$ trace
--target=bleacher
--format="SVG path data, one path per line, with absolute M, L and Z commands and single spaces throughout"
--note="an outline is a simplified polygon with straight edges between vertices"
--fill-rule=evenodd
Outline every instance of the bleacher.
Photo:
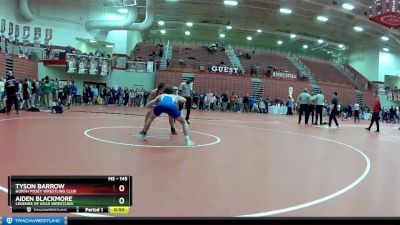
M 9 58 L 12 59 L 13 65 L 13 73 L 16 78 L 17 79 L 22 80 L 28 77 L 34 79 L 38 79 L 38 67 L 37 62 L 32 60 L 21 58 L 17 56 L 13 55 L 8 55 Z M 0 76 L 5 76 L 6 74 L 6 56 L 4 53 L 0 53 L 0 72 Z
M 365 88 L 366 86 L 368 90 L 370 88 L 369 86 L 369 82 L 367 78 L 365 77 L 355 69 L 351 66 L 346 64 L 341 64 L 356 76 L 357 82 L 360 88 L 362 88 L 362 90 L 366 90 Z
M 258 64 L 262 70 L 261 69 L 260 73 L 264 73 L 264 69 L 270 66 L 278 69 L 282 69 L 293 73 L 298 70 L 296 68 L 285 56 L 277 53 L 261 52 L 255 54 L 251 53 L 251 59 L 248 59 L 243 56 L 239 58 L 242 65 L 245 69 L 246 72 L 250 72 L 250 66 Z M 244 53 L 244 54 L 250 50 L 239 49 L 235 49 L 236 52 L 240 51 Z
M 264 80 L 264 96 L 267 97 L 271 97 L 271 99 L 276 99 L 282 96 L 283 100 L 287 100 L 289 95 L 288 91 L 289 87 L 293 87 L 293 97 L 296 101 L 298 96 L 306 87 L 309 91 L 310 89 L 309 83 L 304 81 L 290 80 L 267 79 Z
M 333 98 L 333 93 L 336 92 L 338 93 L 338 97 L 340 105 L 347 104 L 353 104 L 356 102 L 357 98 L 356 92 L 355 92 L 354 88 L 345 87 L 341 87 L 331 83 L 332 84 L 320 84 L 321 90 L 322 90 L 324 95 L 328 102 Z
M 202 46 L 189 45 L 177 44 L 173 44 L 173 52 L 172 57 L 173 63 L 172 67 L 179 67 L 183 65 L 187 68 L 199 69 L 200 67 L 204 67 L 206 71 L 209 65 L 220 65 L 222 61 L 226 66 L 231 66 L 231 63 L 227 55 L 224 51 L 221 51 L 213 53 L 208 52 L 207 48 Z M 179 63 L 181 65 L 175 65 Z
M 154 59 L 156 62 L 159 58 L 160 59 L 158 55 L 160 50 L 160 46 L 156 44 L 150 43 L 138 43 L 135 47 L 133 51 L 133 55 L 129 57 L 129 60 L 133 60 L 138 59 L 138 61 L 148 61 L 152 59 L 153 52 L 154 52 L 156 56 L 155 55 Z
M 354 85 L 351 80 L 350 80 L 346 77 L 336 68 L 328 61 L 316 60 L 301 57 L 298 58 L 309 68 L 311 72 L 315 77 L 315 78 L 318 82 L 334 84 L 335 85 L 344 85 L 348 87 L 354 87 Z

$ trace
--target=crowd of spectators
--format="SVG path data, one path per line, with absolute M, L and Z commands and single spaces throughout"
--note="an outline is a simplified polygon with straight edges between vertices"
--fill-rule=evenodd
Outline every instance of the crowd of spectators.
M 39 81 L 28 78 L 24 80 L 17 80 L 13 77 L 10 71 L 6 78 L 0 78 L 0 97 L 1 95 L 0 108 L 4 112 L 5 105 L 8 95 L 6 87 L 6 80 L 12 78 L 16 80 L 14 84 L 16 96 L 15 108 L 19 110 L 35 107 L 44 110 L 49 109 L 56 105 L 68 106 L 73 105 L 102 105 L 107 106 L 112 105 L 121 106 L 142 107 L 147 104 L 147 98 L 151 92 L 141 89 L 137 89 L 119 86 L 100 87 L 95 84 L 86 84 L 82 90 L 78 90 L 77 85 L 72 81 L 62 82 L 57 79 L 51 79 L 47 76 Z M 243 113 L 253 112 L 254 113 L 269 113 L 271 107 L 285 108 L 285 114 L 290 115 L 297 115 L 299 110 L 299 105 L 296 99 L 289 97 L 286 99 L 280 97 L 273 99 L 271 97 L 261 98 L 256 98 L 248 94 L 242 95 L 236 92 L 225 92 L 220 94 L 210 91 L 206 92 L 202 91 L 199 93 L 193 92 L 191 96 L 192 100 L 192 108 L 205 111 L 215 111 Z M 344 105 L 338 104 L 338 117 L 344 120 L 351 118 L 354 114 L 355 107 L 359 108 L 360 118 L 368 121 L 371 117 L 371 109 L 367 106 L 355 106 L 356 103 Z M 399 107 L 392 106 L 383 108 L 380 114 L 381 120 L 390 123 L 400 123 L 400 116 Z M 329 102 L 324 102 L 324 114 L 329 111 Z
M 84 89 L 82 93 L 82 103 L 85 105 L 102 105 L 107 106 L 112 105 L 137 107 L 144 106 L 147 102 L 147 98 L 151 92 L 145 90 L 136 88 L 137 89 L 130 89 L 127 87 L 116 86 L 110 87 L 98 87 L 95 85 L 85 85 Z
M 0 82 L 0 89 L 1 99 L 0 103 L 1 107 L 0 108 L 4 108 L 6 104 L 7 99 L 14 96 L 14 91 L 16 100 L 13 104 L 14 104 L 17 111 L 23 109 L 28 110 L 34 108 L 49 109 L 56 105 L 61 105 L 70 106 L 73 102 L 72 96 L 76 96 L 77 88 L 73 81 L 63 84 L 62 85 L 58 79 L 51 79 L 47 76 L 41 80 L 37 80 L 29 78 L 22 80 L 17 80 L 12 74 L 12 72 L 8 72 L 7 79 L 2 78 Z M 15 90 L 3 88 L 5 83 L 5 82 L 10 79 L 16 80 L 15 81 L 12 88 Z

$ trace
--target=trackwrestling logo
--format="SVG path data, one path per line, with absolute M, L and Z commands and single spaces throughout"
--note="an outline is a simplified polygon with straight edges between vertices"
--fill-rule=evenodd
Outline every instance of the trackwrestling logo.
M 43 224 L 60 225 L 64 225 L 64 218 L 62 217 L 3 217 L 3 221 L 7 222 L 3 224 L 14 225 L 32 225 Z

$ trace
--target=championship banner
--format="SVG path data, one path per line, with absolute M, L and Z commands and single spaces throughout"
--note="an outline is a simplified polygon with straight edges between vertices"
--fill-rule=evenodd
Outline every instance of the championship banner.
M 30 35 L 30 27 L 28 26 L 24 26 L 23 29 L 23 39 L 29 39 Z
M 101 64 L 100 69 L 100 74 L 101 76 L 105 76 L 110 75 L 110 60 L 106 58 L 101 58 L 103 59 L 100 59 Z
M 48 28 L 47 28 L 45 32 L 46 32 L 45 35 L 45 41 L 50 41 L 52 38 L 52 29 Z
M 67 62 L 67 69 L 66 67 L 67 73 L 76 73 L 77 71 L 77 55 L 73 54 L 67 54 L 66 60 Z
M 147 64 L 147 72 L 154 72 L 154 62 L 152 61 L 148 61 Z
M 128 68 L 129 71 L 138 72 L 146 72 L 147 70 L 147 64 L 146 62 L 136 61 L 129 61 L 127 62 Z
M 80 56 L 78 59 L 79 68 L 78 69 L 78 74 L 88 74 L 89 72 L 90 67 L 89 62 L 89 60 L 87 56 L 85 54 L 84 56 Z
M 5 32 L 6 20 L 5 19 L 1 19 L 1 30 L 0 28 L 1 33 L 4 33 Z
M 387 97 L 389 101 L 393 101 L 394 99 L 393 91 L 391 90 L 389 90 L 387 94 Z
M 91 75 L 97 75 L 102 71 L 99 71 L 99 58 L 91 56 L 93 57 L 90 58 L 89 73 Z
M 12 36 L 14 27 L 14 23 L 13 22 L 9 22 L 9 34 L 8 32 L 9 36 Z
M 41 28 L 39 27 L 35 27 L 34 30 L 34 40 L 39 40 L 41 37 Z
M 15 38 L 18 38 L 20 34 L 20 26 L 19 25 L 15 25 Z

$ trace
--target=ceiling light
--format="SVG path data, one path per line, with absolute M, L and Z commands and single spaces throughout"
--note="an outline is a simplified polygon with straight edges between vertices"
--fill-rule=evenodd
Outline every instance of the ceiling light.
M 306 49 L 308 48 L 308 45 L 303 45 L 303 48 Z
M 162 34 L 166 34 L 166 30 L 160 30 L 161 35 Z
M 283 41 L 282 40 L 278 40 L 277 43 L 278 45 L 282 45 L 283 43 Z
M 219 34 L 220 38 L 225 38 L 225 34 L 220 34 L 220 36 Z
M 192 22 L 188 22 L 185 24 L 189 27 L 192 27 L 193 25 L 193 23 Z
M 247 40 L 251 41 L 253 39 L 250 35 L 249 37 L 248 35 Z
M 190 31 L 185 31 L 185 35 L 188 36 L 191 34 Z
M 318 42 L 320 44 L 322 44 L 324 41 L 325 40 L 319 39 Z
M 390 40 L 389 39 L 388 37 L 384 36 L 383 37 L 382 35 L 381 40 L 386 41 Z
M 90 43 L 96 43 L 98 41 L 94 40 L 90 40 Z
M 224 3 L 226 5 L 234 6 L 238 5 L 238 2 L 237 1 L 229 0 L 225 0 Z
M 162 26 L 166 23 L 162 20 L 160 20 L 159 22 L 158 20 L 158 25 Z
M 106 45 L 105 47 L 109 48 L 113 48 L 115 46 L 111 45 Z
M 258 33 L 262 33 L 262 30 L 260 29 L 257 30 Z
M 354 8 L 354 6 L 353 5 L 348 3 L 344 3 L 342 6 L 344 9 L 349 10 L 353 10 Z
M 358 32 L 361 32 L 365 29 L 359 26 L 355 26 L 354 29 L 354 30 Z
M 232 28 L 232 26 L 228 25 L 226 28 L 229 30 L 233 29 Z
M 292 10 L 287 8 L 280 8 L 280 12 L 286 14 L 291 14 L 292 12 Z
M 292 39 L 296 38 L 296 34 L 290 34 L 290 36 Z
M 382 50 L 386 52 L 389 52 L 390 51 L 389 48 L 384 47 Z
M 328 18 L 324 16 L 319 16 L 318 15 L 317 20 L 324 22 L 328 21 Z
M 125 8 L 122 8 L 118 9 L 118 12 L 121 13 L 127 13 L 128 11 L 129 10 Z

